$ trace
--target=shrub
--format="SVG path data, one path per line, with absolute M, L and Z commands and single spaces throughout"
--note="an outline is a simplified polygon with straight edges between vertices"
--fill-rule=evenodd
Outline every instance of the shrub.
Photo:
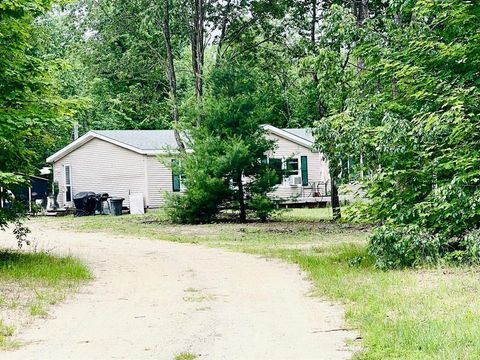
M 459 244 L 460 250 L 455 251 L 458 255 L 456 260 L 464 264 L 480 264 L 480 229 L 476 229 L 471 231 L 466 234 L 460 239 Z
M 426 264 L 433 264 L 439 261 L 445 253 L 445 243 L 439 235 L 431 234 L 421 230 L 417 227 L 399 227 L 383 226 L 376 229 L 370 239 L 369 248 L 369 254 L 373 256 L 375 260 L 375 267 L 382 269 L 391 269 L 407 267 L 413 267 Z
M 265 221 L 272 216 L 276 209 L 276 205 L 274 201 L 265 195 L 255 194 L 248 202 L 248 208 L 252 210 L 257 218 L 261 220 L 261 221 Z
M 186 197 L 176 193 L 165 193 L 165 205 L 164 209 L 167 217 L 169 219 L 175 223 L 184 223 L 195 222 L 191 220 L 192 216 L 188 200 Z
M 206 176 L 200 178 L 202 183 L 197 186 L 192 186 L 184 193 L 166 193 L 166 214 L 173 222 L 182 223 L 195 223 L 210 222 L 219 212 L 222 199 L 226 196 L 225 194 L 229 188 L 224 186 L 223 179 L 210 178 Z

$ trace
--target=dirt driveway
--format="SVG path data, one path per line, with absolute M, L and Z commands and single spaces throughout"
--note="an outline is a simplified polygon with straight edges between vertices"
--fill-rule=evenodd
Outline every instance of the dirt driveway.
M 336 330 L 342 328 L 342 308 L 308 296 L 310 285 L 295 266 L 254 256 L 193 245 L 116 236 L 102 233 L 82 233 L 68 232 L 57 229 L 43 229 L 38 222 L 32 225 L 32 236 L 41 248 L 61 254 L 71 254 L 85 260 L 92 268 L 95 279 L 66 301 L 51 310 L 49 318 L 35 320 L 32 326 L 19 332 L 19 340 L 27 344 L 18 350 L 0 354 L 1 359 L 160 359 L 173 360 L 177 354 L 184 352 L 195 354 L 201 359 L 277 360 L 282 359 L 349 359 L 352 353 L 345 347 L 345 340 L 354 336 L 350 333 Z M 12 235 L 1 232 L 0 237 L 1 244 L 15 244 Z

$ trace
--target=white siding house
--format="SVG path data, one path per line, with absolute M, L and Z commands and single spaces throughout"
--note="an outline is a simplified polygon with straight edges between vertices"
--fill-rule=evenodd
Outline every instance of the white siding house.
M 111 131 L 91 131 L 81 137 L 48 158 L 47 162 L 53 163 L 54 173 L 54 179 L 59 185 L 59 195 L 57 200 L 61 207 L 73 207 L 72 196 L 77 193 L 86 191 L 105 192 L 112 196 L 125 198 L 124 205 L 129 206 L 128 199 L 130 194 L 139 193 L 143 194 L 145 207 L 158 208 L 163 204 L 165 191 L 173 191 L 173 179 L 171 170 L 160 161 L 158 156 L 169 152 L 176 145 L 173 130 L 134 130 L 130 131 L 114 130 Z M 167 157 L 164 161 L 170 161 Z
M 269 163 L 272 163 L 272 159 L 277 159 L 278 166 L 281 164 L 284 176 L 281 181 L 277 186 L 271 196 L 275 198 L 280 199 L 287 203 L 326 202 L 327 188 L 329 179 L 328 163 L 320 152 L 314 150 L 314 141 L 312 133 L 309 129 L 280 129 L 266 124 L 264 128 L 267 132 L 267 138 L 275 141 L 276 145 L 275 149 L 267 155 Z M 300 184 L 294 184 L 291 177 L 299 177 L 301 180 Z
M 128 199 L 130 194 L 143 194 L 145 207 L 157 208 L 162 206 L 166 192 L 179 191 L 179 183 L 175 181 L 171 169 L 164 164 L 173 160 L 165 156 L 159 161 L 159 155 L 167 156 L 177 148 L 173 130 L 106 130 L 104 131 L 90 131 L 48 158 L 46 162 L 53 163 L 54 181 L 58 182 L 59 188 L 58 202 L 61 207 L 73 207 L 73 195 L 83 191 L 105 192 L 112 196 L 125 198 L 124 205 L 129 206 Z M 271 196 L 286 201 L 303 202 L 319 201 L 324 194 L 325 184 L 329 180 L 328 167 L 321 154 L 313 150 L 313 138 L 308 129 L 281 129 L 268 125 L 262 126 L 267 133 L 267 137 L 275 141 L 278 146 L 266 156 L 269 162 L 277 167 L 283 178 Z M 297 184 L 292 183 L 293 177 L 297 177 Z

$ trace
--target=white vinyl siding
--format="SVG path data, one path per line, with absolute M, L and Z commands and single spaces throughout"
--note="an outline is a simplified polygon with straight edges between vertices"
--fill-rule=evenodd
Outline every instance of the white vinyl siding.
M 276 145 L 275 149 L 267 154 L 268 157 L 287 159 L 290 158 L 298 158 L 300 165 L 301 163 L 301 156 L 307 156 L 308 179 L 309 183 L 325 182 L 329 180 L 328 163 L 323 158 L 323 154 L 316 152 L 312 152 L 309 148 L 299 145 L 292 141 L 270 133 L 268 133 L 267 138 L 275 141 Z M 302 195 L 302 186 L 290 186 L 286 180 L 282 182 L 282 184 L 278 185 L 271 195 L 275 197 L 287 199 L 288 198 Z M 301 168 L 298 174 L 299 176 L 301 173 Z
M 128 207 L 128 198 L 130 193 L 142 193 L 147 201 L 147 188 L 145 172 L 146 166 L 146 156 L 134 152 L 102 140 L 97 139 L 93 139 L 59 160 L 54 164 L 54 171 L 55 181 L 59 181 L 59 193 L 58 200 L 61 207 L 69 204 L 64 203 L 65 197 L 66 185 L 65 172 L 62 170 L 64 165 L 71 165 L 71 173 L 73 189 L 73 195 L 79 192 L 87 191 L 100 192 L 105 192 L 112 196 L 125 198 L 124 205 Z
M 165 201 L 165 192 L 172 192 L 173 187 L 172 180 L 172 170 L 166 166 L 165 162 L 169 163 L 172 159 L 165 159 L 160 160 L 157 156 L 147 156 L 148 187 L 149 189 L 148 195 L 149 199 L 149 207 L 154 208 L 161 207 Z

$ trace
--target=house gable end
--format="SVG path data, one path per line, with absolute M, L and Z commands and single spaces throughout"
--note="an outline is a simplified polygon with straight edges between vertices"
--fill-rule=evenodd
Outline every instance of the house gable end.
M 304 148 L 309 151 L 314 152 L 319 152 L 314 149 L 314 144 L 313 142 L 291 133 L 282 129 L 275 127 L 271 125 L 262 125 L 262 128 L 268 132 L 287 141 L 289 141 Z
M 52 163 L 57 161 L 61 159 L 84 145 L 89 142 L 93 139 L 98 139 L 112 144 L 120 147 L 140 154 L 161 153 L 161 151 L 145 151 L 126 144 L 102 135 L 98 134 L 94 131 L 90 131 L 58 151 L 46 159 L 46 163 Z

